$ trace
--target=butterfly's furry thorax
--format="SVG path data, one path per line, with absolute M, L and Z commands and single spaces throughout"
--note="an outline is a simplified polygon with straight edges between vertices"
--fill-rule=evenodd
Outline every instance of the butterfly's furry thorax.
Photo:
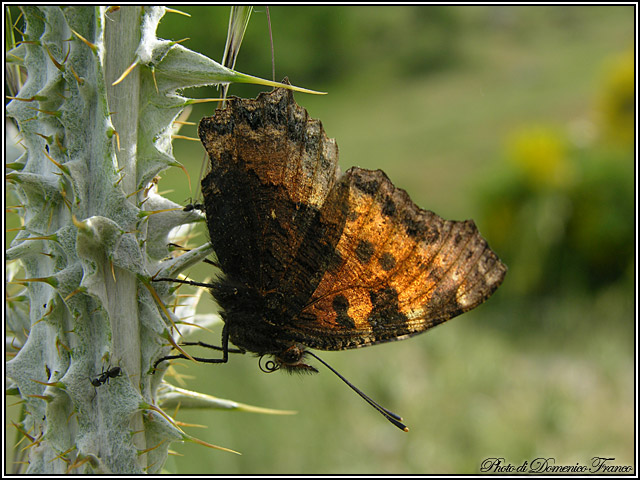
M 235 345 L 247 351 L 261 355 L 277 353 L 288 347 L 290 343 L 279 340 L 278 327 L 273 321 L 275 314 L 267 308 L 267 299 L 255 288 L 240 282 L 232 280 L 227 276 L 223 276 L 214 283 L 210 290 L 215 300 L 221 308 L 220 314 L 227 327 L 230 341 Z
M 304 363 L 305 346 L 289 338 L 282 327 L 292 320 L 286 318 L 286 309 L 282 304 L 283 296 L 275 293 L 265 295 L 250 286 L 223 276 L 214 283 L 210 289 L 213 296 L 221 309 L 221 316 L 226 326 L 230 341 L 237 347 L 261 357 L 267 355 L 272 357 L 271 366 L 262 369 L 266 371 L 274 371 L 281 368 L 288 372 L 313 373 L 316 369 Z

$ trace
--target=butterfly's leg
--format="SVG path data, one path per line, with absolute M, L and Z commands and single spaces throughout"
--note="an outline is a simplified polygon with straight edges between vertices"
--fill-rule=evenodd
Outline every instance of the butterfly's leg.
M 179 346 L 199 346 L 219 351 L 224 351 L 223 347 L 212 345 L 199 341 L 195 342 L 182 342 Z M 240 353 L 244 354 L 246 350 L 239 349 L 235 349 L 227 348 L 227 353 Z
M 164 281 L 169 282 L 180 283 L 190 285 L 197 286 L 205 288 L 210 288 L 214 286 L 213 284 L 210 284 L 192 281 L 183 280 L 179 279 L 167 278 L 155 278 L 151 281 L 157 282 Z
M 222 333 L 222 346 L 220 347 L 214 346 L 200 342 L 187 342 L 183 345 L 197 345 L 224 352 L 222 358 L 215 359 L 198 357 L 192 357 L 194 360 L 206 363 L 227 363 L 229 353 L 244 353 L 244 350 L 234 349 L 229 349 L 229 338 L 228 327 L 225 323 Z M 163 361 L 180 358 L 189 359 L 183 354 L 177 354 L 164 357 L 156 361 L 154 365 L 154 369 Z
M 170 242 L 168 245 L 183 251 L 187 252 L 192 251 L 188 248 L 182 247 L 183 246 Z M 202 260 L 203 262 L 211 265 L 217 268 L 221 268 L 219 264 L 206 258 Z

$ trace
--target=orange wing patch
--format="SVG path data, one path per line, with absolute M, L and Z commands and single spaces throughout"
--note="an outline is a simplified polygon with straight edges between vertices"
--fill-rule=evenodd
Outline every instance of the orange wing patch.
M 300 334 L 307 344 L 316 348 L 333 350 L 362 346 L 406 337 L 421 332 L 473 308 L 484 301 L 500 285 L 507 269 L 489 248 L 472 221 L 458 222 L 445 220 L 432 212 L 418 208 L 403 190 L 396 188 L 383 172 L 352 168 L 339 181 L 348 184 L 340 201 L 348 206 L 348 217 L 335 249 L 338 260 L 325 273 L 300 318 L 313 320 L 295 322 L 292 329 Z

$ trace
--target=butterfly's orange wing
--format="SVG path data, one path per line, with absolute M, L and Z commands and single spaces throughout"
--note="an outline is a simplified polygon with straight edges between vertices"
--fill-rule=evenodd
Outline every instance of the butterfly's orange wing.
M 447 221 L 432 212 L 418 208 L 403 190 L 396 188 L 382 171 L 370 171 L 354 167 L 344 174 L 338 185 L 342 195 L 328 199 L 346 207 L 348 212 L 343 229 L 335 248 L 333 265 L 324 274 L 308 303 L 287 329 L 293 337 L 298 336 L 301 342 L 313 348 L 336 350 L 368 345 L 402 338 L 419 333 L 477 306 L 490 296 L 501 283 L 507 268 L 490 249 L 472 221 Z M 325 207 L 328 216 L 335 216 L 329 203 Z

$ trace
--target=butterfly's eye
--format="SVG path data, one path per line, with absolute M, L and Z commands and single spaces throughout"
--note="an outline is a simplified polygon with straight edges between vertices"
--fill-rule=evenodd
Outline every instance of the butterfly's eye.
M 275 357 L 277 361 L 285 365 L 292 366 L 300 363 L 304 353 L 304 350 L 297 345 L 293 345 L 279 354 Z

